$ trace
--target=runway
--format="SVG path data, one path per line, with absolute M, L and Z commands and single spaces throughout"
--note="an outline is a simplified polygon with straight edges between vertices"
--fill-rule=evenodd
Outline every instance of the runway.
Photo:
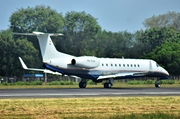
M 69 88 L 63 89 L 65 88 L 47 88 L 45 89 L 0 89 L 0 98 L 59 98 L 70 97 L 68 98 L 75 97 L 97 97 L 102 96 L 100 97 L 115 96 L 155 96 L 153 95 L 160 96 L 172 96 L 177 95 L 175 96 L 180 96 L 180 88 L 113 88 L 109 89 L 99 88 L 88 88 L 84 89 L 74 88 L 67 89 Z

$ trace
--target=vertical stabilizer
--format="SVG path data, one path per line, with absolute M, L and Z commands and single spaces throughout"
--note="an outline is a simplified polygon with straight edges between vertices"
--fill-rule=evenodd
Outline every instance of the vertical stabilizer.
M 43 61 L 45 61 L 49 59 L 53 59 L 58 57 L 62 57 L 60 56 L 63 55 L 63 54 L 57 51 L 50 37 L 50 34 L 43 34 L 41 35 L 37 35 L 37 36 L 39 43 L 42 57 Z
M 46 60 L 58 58 L 70 56 L 66 54 L 58 51 L 57 50 L 55 47 L 53 42 L 52 41 L 50 36 L 55 36 L 62 35 L 64 34 L 54 34 L 44 33 L 38 32 L 34 32 L 32 33 L 36 34 L 39 42 L 41 53 L 43 61 L 47 61 Z
M 39 43 L 42 57 L 43 61 L 47 61 L 48 60 L 57 58 L 66 57 L 70 56 L 70 55 L 57 51 L 52 41 L 50 36 L 60 36 L 64 34 L 45 33 L 39 32 L 34 32 L 32 33 L 15 33 L 13 34 L 24 35 L 32 35 L 37 36 Z

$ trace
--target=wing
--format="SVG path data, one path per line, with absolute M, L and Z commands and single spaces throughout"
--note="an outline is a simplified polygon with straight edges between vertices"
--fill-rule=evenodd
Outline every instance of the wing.
M 28 68 L 24 62 L 21 58 L 20 56 L 19 59 L 23 68 L 26 70 L 39 71 L 43 71 L 41 72 L 47 73 L 59 75 L 61 75 L 61 73 L 55 72 L 45 69 L 40 69 L 32 68 Z
M 99 80 L 111 78 L 124 78 L 132 76 L 133 77 L 137 77 L 135 76 L 139 77 L 137 76 L 143 76 L 147 75 L 148 72 L 131 72 L 127 73 L 119 73 L 111 75 L 103 75 L 98 77 L 97 80 Z

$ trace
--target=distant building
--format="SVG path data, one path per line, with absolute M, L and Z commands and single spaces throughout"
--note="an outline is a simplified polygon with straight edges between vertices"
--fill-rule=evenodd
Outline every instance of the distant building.
M 44 74 L 24 74 L 23 77 L 23 81 L 27 82 L 32 81 L 41 80 L 39 81 L 44 81 Z

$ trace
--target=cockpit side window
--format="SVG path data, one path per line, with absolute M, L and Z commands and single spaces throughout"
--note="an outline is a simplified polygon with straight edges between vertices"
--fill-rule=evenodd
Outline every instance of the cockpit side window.
M 159 67 L 159 66 L 156 62 L 156 66 Z

